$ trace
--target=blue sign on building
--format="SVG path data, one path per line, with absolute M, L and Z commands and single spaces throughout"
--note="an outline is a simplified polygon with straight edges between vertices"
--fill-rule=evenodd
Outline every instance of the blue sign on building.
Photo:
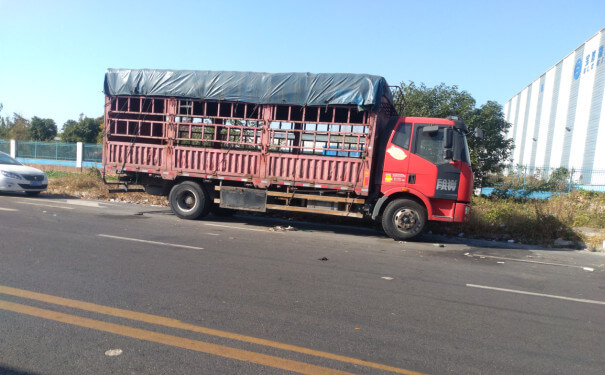
M 574 72 L 574 79 L 578 79 L 580 77 L 582 70 L 582 59 L 578 58 L 575 65 Z
M 598 50 L 594 50 L 586 55 L 584 59 L 578 58 L 575 65 L 574 70 L 574 79 L 579 79 L 582 74 L 585 74 L 602 65 L 605 63 L 605 59 L 604 52 L 605 46 L 601 45 Z M 585 59 L 584 64 L 582 63 Z

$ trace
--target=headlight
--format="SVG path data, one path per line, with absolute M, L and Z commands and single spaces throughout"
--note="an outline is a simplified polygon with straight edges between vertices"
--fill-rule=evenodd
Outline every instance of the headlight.
M 6 177 L 15 179 L 22 180 L 23 178 L 23 177 L 16 173 L 2 170 L 0 170 L 0 173 Z

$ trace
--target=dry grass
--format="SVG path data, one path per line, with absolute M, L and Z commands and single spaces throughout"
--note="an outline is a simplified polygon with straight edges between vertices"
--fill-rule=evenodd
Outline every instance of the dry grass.
M 454 227 L 470 236 L 499 240 L 507 240 L 512 239 L 519 242 L 552 246 L 555 240 L 559 238 L 579 244 L 583 241 L 589 249 L 602 248 L 602 241 L 605 236 L 605 193 L 599 193 L 583 191 L 576 191 L 569 194 L 552 197 L 548 200 L 508 198 L 504 199 L 500 198 L 475 197 L 473 201 L 470 222 Z M 591 231 L 580 230 L 576 228 L 593 228 Z
M 167 206 L 168 202 L 166 197 L 153 196 L 148 194 L 139 192 L 121 193 L 109 193 L 109 188 L 102 180 L 101 174 L 95 169 L 91 168 L 80 173 L 66 172 L 59 172 L 51 170 L 46 171 L 49 178 L 49 182 L 48 193 L 56 195 L 74 197 L 85 199 L 111 200 L 145 204 L 149 204 Z

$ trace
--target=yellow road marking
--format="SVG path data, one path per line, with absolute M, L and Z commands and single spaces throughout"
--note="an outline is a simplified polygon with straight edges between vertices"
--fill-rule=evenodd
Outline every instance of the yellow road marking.
M 70 299 L 0 285 L 0 293 L 14 296 L 82 310 L 158 325 L 185 330 L 208 335 L 285 350 L 338 361 L 400 374 L 409 375 L 423 375 L 422 373 L 363 360 L 297 346 L 239 334 L 202 327 L 182 322 L 178 320 L 154 315 L 116 308 Z
M 253 363 L 303 374 L 350 374 L 350 373 L 277 357 L 205 342 L 145 330 L 117 324 L 105 322 L 58 312 L 0 300 L 0 309 L 6 310 L 41 318 L 106 332 L 147 341 L 168 345 L 224 357 Z

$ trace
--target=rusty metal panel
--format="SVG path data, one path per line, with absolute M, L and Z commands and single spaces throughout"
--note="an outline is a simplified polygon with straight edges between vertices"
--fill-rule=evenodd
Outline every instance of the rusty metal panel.
M 217 174 L 237 176 L 254 176 L 258 174 L 258 167 L 259 153 L 239 151 L 204 148 L 180 147 L 175 147 L 172 163 L 173 170 L 210 174 Z
M 268 164 L 267 177 L 295 182 L 317 184 L 338 184 L 352 187 L 361 185 L 363 176 L 361 172 L 363 165 L 363 159 L 312 156 L 302 155 L 276 154 L 268 154 Z
M 121 143 L 113 142 L 108 144 L 106 159 L 106 164 L 111 164 L 128 167 L 143 167 L 157 169 L 161 168 L 165 159 L 164 146 L 143 144 Z

